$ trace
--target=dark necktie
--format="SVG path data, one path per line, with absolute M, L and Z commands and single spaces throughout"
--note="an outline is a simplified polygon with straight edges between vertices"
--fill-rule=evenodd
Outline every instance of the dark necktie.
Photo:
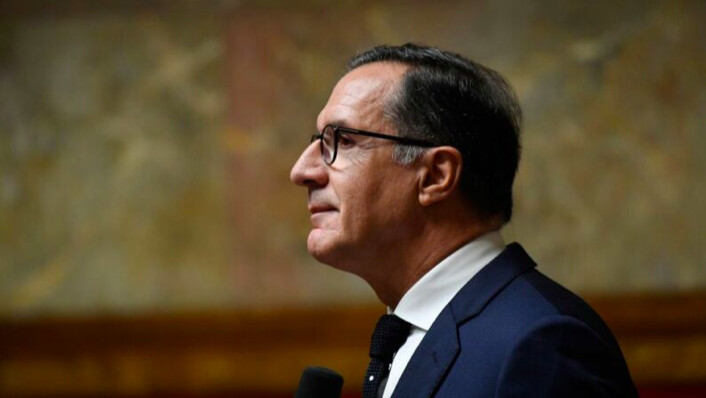
M 390 366 L 395 352 L 399 349 L 406 340 L 409 334 L 410 328 L 410 324 L 394 315 L 383 315 L 379 320 L 371 339 L 370 356 L 371 359 L 365 376 L 363 388 L 363 398 L 377 398 L 381 381 L 388 375 Z

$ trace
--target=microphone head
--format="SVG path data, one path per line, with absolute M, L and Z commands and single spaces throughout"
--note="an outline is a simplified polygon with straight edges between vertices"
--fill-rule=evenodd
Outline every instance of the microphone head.
M 322 367 L 307 367 L 303 372 L 300 381 L 299 386 L 295 394 L 294 398 L 340 398 L 344 380 L 342 376 L 336 372 L 330 369 Z

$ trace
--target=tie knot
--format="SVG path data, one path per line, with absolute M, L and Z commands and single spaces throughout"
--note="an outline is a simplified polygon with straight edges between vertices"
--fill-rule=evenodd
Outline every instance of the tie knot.
M 406 340 L 409 334 L 410 328 L 409 323 L 394 315 L 383 315 L 379 320 L 372 336 L 370 351 L 370 357 L 379 359 L 387 362 L 391 362 L 393 355 L 402 345 Z

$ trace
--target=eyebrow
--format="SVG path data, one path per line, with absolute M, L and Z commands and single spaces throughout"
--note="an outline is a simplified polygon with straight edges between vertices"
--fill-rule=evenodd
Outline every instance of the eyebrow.
M 337 120 L 330 121 L 324 124 L 324 126 L 333 126 L 349 128 L 353 128 L 345 120 L 341 119 L 335 119 Z

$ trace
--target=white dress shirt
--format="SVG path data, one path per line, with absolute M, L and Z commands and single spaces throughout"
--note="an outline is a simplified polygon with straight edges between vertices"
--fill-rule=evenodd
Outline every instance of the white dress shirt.
M 410 333 L 406 341 L 396 353 L 393 360 L 387 381 L 382 398 L 390 398 L 406 366 L 427 332 L 437 317 L 464 285 L 486 265 L 503 251 L 505 247 L 504 241 L 499 231 L 494 231 L 477 238 L 460 248 L 450 255 L 429 271 L 412 286 L 404 295 L 392 313 L 411 324 Z

